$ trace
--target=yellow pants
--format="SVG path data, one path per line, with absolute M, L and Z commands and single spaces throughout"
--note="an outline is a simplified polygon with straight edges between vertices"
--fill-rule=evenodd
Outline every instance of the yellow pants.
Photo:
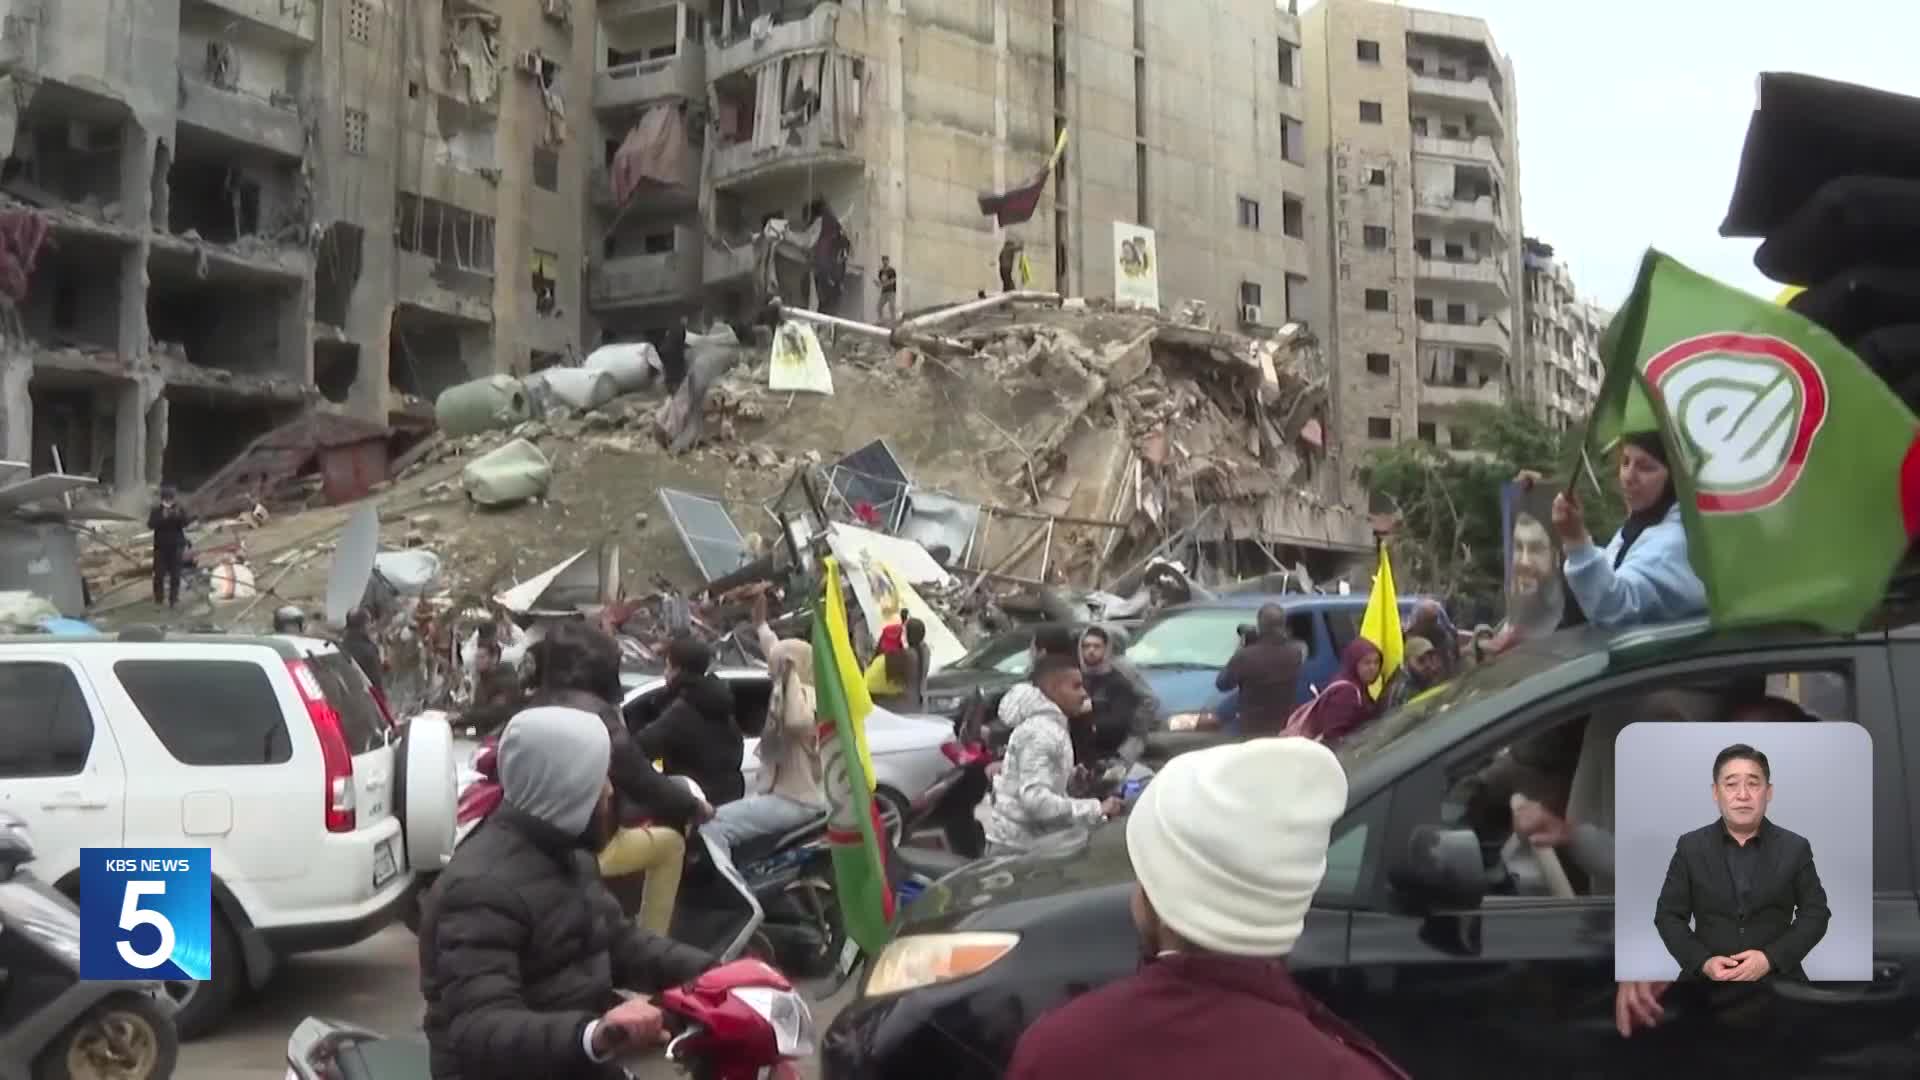
M 685 856 L 685 839 L 678 831 L 664 827 L 622 828 L 598 857 L 602 877 L 611 878 L 645 873 L 638 922 L 642 928 L 662 936 L 669 933 Z

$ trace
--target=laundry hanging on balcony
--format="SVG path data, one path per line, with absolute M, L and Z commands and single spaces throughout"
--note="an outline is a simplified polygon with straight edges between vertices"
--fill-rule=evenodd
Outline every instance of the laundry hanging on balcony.
M 660 104 L 650 108 L 628 134 L 615 154 L 611 175 L 612 194 L 617 204 L 624 206 L 645 180 L 676 188 L 684 184 L 688 151 L 688 140 L 684 116 L 677 104 Z
M 1068 131 L 1063 127 L 1056 140 L 1056 144 L 1045 165 L 1024 183 L 1003 193 L 981 193 L 978 197 L 979 211 L 984 215 L 993 216 L 1001 227 L 1024 223 L 1033 217 L 1049 177 L 1065 150 L 1068 140 Z
M 851 56 L 812 50 L 769 61 L 754 72 L 752 145 L 756 153 L 765 153 L 785 147 L 851 146 L 859 115 L 859 81 L 854 78 Z

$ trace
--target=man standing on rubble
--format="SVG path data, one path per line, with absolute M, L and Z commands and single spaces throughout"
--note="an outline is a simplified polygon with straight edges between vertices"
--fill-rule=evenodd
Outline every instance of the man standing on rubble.
M 1010 235 L 1003 244 L 998 256 L 998 269 L 1003 293 L 1015 291 L 1015 270 L 1023 245 Z
M 1303 651 L 1288 635 L 1285 608 L 1270 602 L 1259 609 L 1256 620 L 1257 636 L 1237 650 L 1215 681 L 1220 692 L 1239 690 L 1238 713 L 1242 736 L 1279 736 L 1295 706 L 1298 677 L 1304 660 Z
M 898 318 L 897 301 L 897 271 L 891 266 L 889 256 L 882 255 L 876 278 L 876 283 L 879 290 L 879 298 L 876 313 L 876 320 L 882 324 L 890 323 Z
M 663 334 L 658 352 L 661 360 L 663 381 L 666 391 L 669 395 L 677 391 L 687 372 L 687 349 L 689 326 L 687 317 L 682 315 Z
M 193 519 L 178 501 L 176 488 L 171 484 L 160 487 L 158 504 L 149 513 L 148 526 L 153 532 L 153 589 L 155 606 L 177 607 L 181 578 L 184 571 L 189 544 L 185 531 Z

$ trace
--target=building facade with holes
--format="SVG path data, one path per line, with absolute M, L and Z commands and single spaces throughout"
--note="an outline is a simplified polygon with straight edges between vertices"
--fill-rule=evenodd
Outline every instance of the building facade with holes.
M 771 245 L 771 270 L 783 296 L 863 321 L 879 314 L 879 259 L 885 255 L 899 274 L 898 310 L 907 311 L 1000 290 L 997 255 L 1008 238 L 1022 245 L 1033 288 L 1112 297 L 1118 222 L 1155 230 L 1159 295 L 1165 308 L 1200 299 L 1217 325 L 1268 331 L 1305 312 L 1311 219 L 1303 126 L 1305 111 L 1299 20 L 1269 0 L 1185 0 L 1176 6 L 1139 0 L 927 0 L 759 3 L 754 0 L 603 0 L 592 116 L 599 129 L 591 200 L 598 236 L 590 270 L 590 300 L 601 334 L 622 339 L 657 333 L 680 316 L 739 315 L 757 293 L 754 239 L 771 221 L 786 223 L 788 242 Z M 687 151 L 624 202 L 615 182 L 622 143 L 661 106 L 676 111 Z M 1042 169 L 1063 128 L 1070 139 L 1031 220 L 1002 227 L 979 211 L 978 196 L 1019 186 Z M 845 234 L 847 268 L 838 296 L 814 296 L 807 280 L 816 220 L 829 214 Z

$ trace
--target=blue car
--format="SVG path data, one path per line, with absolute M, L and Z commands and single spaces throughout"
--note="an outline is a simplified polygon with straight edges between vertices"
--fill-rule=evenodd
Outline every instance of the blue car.
M 1125 654 L 1152 687 L 1160 702 L 1159 726 L 1164 730 L 1193 730 L 1202 716 L 1213 715 L 1230 728 L 1235 694 L 1223 694 L 1216 689 L 1216 677 L 1239 646 L 1238 627 L 1253 624 L 1259 607 L 1274 602 L 1286 609 L 1291 636 L 1309 646 L 1297 691 L 1297 704 L 1307 700 L 1337 674 L 1340 652 L 1357 636 L 1368 599 L 1366 595 L 1254 594 L 1222 597 L 1169 609 L 1146 624 L 1137 634 Z M 1407 620 L 1422 596 L 1399 597 L 1402 620 Z

